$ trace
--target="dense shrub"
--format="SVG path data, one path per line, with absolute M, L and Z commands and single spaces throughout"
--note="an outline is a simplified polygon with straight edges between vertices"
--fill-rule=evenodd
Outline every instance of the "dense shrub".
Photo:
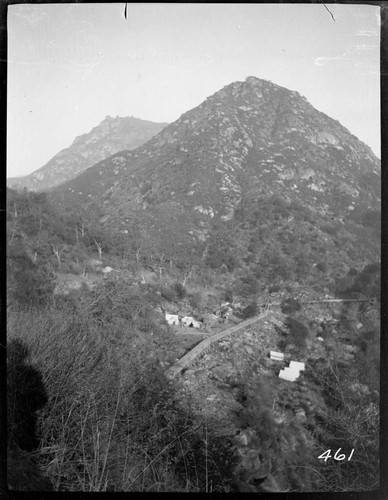
M 359 351 L 356 356 L 358 369 L 358 377 L 361 383 L 367 384 L 371 389 L 379 391 L 380 377 L 380 334 L 378 326 L 377 328 L 367 331 L 361 331 L 358 336 L 356 344 L 359 348 Z
M 324 273 L 328 272 L 327 271 L 327 266 L 325 262 L 319 262 L 316 267 L 318 270 Z
M 205 264 L 214 269 L 220 269 L 224 265 L 229 272 L 233 271 L 236 267 L 238 262 L 236 258 L 229 249 L 219 249 L 214 251 L 206 257 Z
M 301 309 L 301 305 L 299 301 L 293 298 L 289 298 L 287 299 L 283 299 L 281 303 L 281 311 L 285 314 L 291 314 Z
M 311 430 L 314 438 L 319 442 L 322 452 L 331 449 L 333 455 L 337 449 L 341 448 L 341 452 L 347 457 L 354 448 L 354 455 L 352 460 L 337 461 L 332 459 L 318 462 L 318 470 L 321 479 L 320 486 L 327 491 L 360 491 L 377 490 L 379 483 L 379 416 L 378 393 L 374 393 L 364 386 L 364 390 L 359 390 L 362 386 L 358 367 L 344 367 L 338 362 L 326 360 L 325 366 L 321 363 L 319 367 L 313 361 L 309 365 L 309 374 L 315 382 L 319 384 L 325 397 L 327 407 L 320 414 L 320 418 L 315 420 L 314 426 Z
M 381 270 L 380 263 L 375 262 L 367 265 L 363 268 L 361 272 L 357 272 L 356 270 L 352 269 L 344 276 L 337 279 L 336 286 L 336 290 L 339 295 L 346 298 L 351 298 L 356 294 L 360 294 L 373 298 L 379 298 L 380 294 L 381 280 Z
M 258 314 L 258 306 L 256 302 L 250 304 L 244 308 L 241 315 L 243 319 L 247 319 L 253 317 Z
M 228 302 L 232 302 L 234 297 L 234 293 L 232 289 L 230 288 L 228 288 L 224 290 L 222 294 L 222 300 Z
M 236 241 L 234 233 L 232 233 L 230 228 L 227 223 L 218 225 L 214 223 L 213 231 L 209 240 L 207 250 L 205 261 L 206 265 L 213 269 L 225 269 L 230 272 L 236 268 L 238 264 L 237 252 L 236 247 L 238 242 Z
M 174 291 L 176 296 L 178 299 L 182 299 L 186 297 L 187 293 L 186 288 L 179 282 L 174 282 L 172 286 L 173 291 Z
M 330 223 L 324 223 L 320 225 L 320 229 L 330 235 L 333 236 L 337 235 L 338 229 L 338 227 Z
M 361 292 L 365 295 L 378 298 L 380 296 L 381 276 L 381 268 L 380 263 L 371 263 L 366 265 L 359 275 L 354 278 L 354 283 L 351 289 L 356 292 Z
M 202 304 L 202 296 L 200 292 L 196 292 L 189 295 L 189 303 L 192 308 L 198 310 L 201 308 Z
M 36 265 L 28 254 L 24 245 L 19 241 L 9 247 L 7 257 L 7 291 L 10 301 L 16 301 L 21 307 L 26 306 L 41 307 L 47 304 L 51 300 L 55 285 L 55 276 L 44 266 L 40 266 Z
M 379 210 L 371 210 L 369 209 L 364 212 L 361 217 L 361 222 L 363 226 L 372 228 L 379 231 L 381 230 L 381 211 Z
M 84 317 L 72 314 L 67 310 L 50 309 L 39 312 L 9 314 L 10 386 L 8 403 L 10 434 L 13 448 L 26 445 L 15 438 L 19 423 L 23 401 L 32 419 L 34 410 L 43 405 L 46 401 L 36 399 L 30 385 L 38 387 L 31 376 L 24 377 L 30 365 L 41 374 L 41 383 L 48 400 L 40 411 L 36 435 L 40 440 L 38 456 L 41 467 L 51 480 L 55 490 L 88 491 L 154 491 L 160 488 L 185 489 L 174 478 L 174 472 L 168 458 L 168 451 L 177 439 L 184 441 L 182 434 L 188 433 L 193 423 L 186 411 L 181 408 L 174 395 L 174 387 L 164 376 L 159 364 L 166 342 L 153 332 L 154 343 L 151 348 L 150 337 L 138 336 L 125 325 L 111 324 L 109 339 L 104 331 L 105 327 L 91 322 L 87 312 Z M 26 349 L 13 349 L 21 335 L 29 355 L 29 364 L 24 364 Z M 14 406 L 15 394 L 19 394 L 18 407 Z M 26 448 L 36 447 L 36 441 Z M 33 427 L 27 422 L 30 431 Z
M 259 291 L 261 287 L 260 288 L 260 283 L 256 277 L 249 274 L 242 277 L 241 276 L 240 282 L 237 286 L 237 289 L 240 295 L 244 297 L 248 297 L 254 295 L 256 295 Z
M 180 282 L 176 281 L 171 284 L 166 284 L 158 287 L 160 293 L 163 298 L 170 302 L 172 302 L 184 299 L 187 295 L 187 291 L 185 287 Z
M 336 292 L 340 294 L 343 294 L 350 291 L 353 285 L 353 278 L 350 276 L 347 276 L 337 279 L 336 284 Z
M 297 347 L 302 349 L 306 347 L 306 341 L 310 334 L 309 328 L 306 322 L 299 318 L 293 318 L 289 317 L 288 322 L 289 328 L 294 342 Z
M 175 292 L 170 286 L 166 285 L 162 287 L 161 286 L 160 292 L 162 297 L 167 300 L 167 301 L 172 302 L 176 299 L 176 295 Z
M 314 456 L 314 446 L 304 438 L 304 428 L 294 420 L 280 424 L 276 422 L 273 409 L 274 401 L 281 399 L 279 382 L 265 382 L 246 380 L 243 376 L 237 385 L 240 393 L 238 397 L 242 407 L 237 416 L 239 420 L 241 428 L 252 430 L 254 434 L 249 445 L 249 459 L 240 461 L 240 467 L 235 468 L 235 474 L 248 488 L 244 491 L 249 491 L 248 485 L 255 485 L 259 489 L 251 489 L 250 491 L 266 491 L 260 489 L 260 483 L 271 475 L 271 491 L 277 492 L 286 491 L 312 491 L 317 479 L 314 469 L 309 466 Z M 261 476 L 258 468 L 260 463 L 263 470 Z

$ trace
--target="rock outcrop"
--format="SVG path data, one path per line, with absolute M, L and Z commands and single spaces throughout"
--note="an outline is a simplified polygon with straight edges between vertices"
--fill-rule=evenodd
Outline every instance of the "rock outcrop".
M 102 161 L 73 180 L 58 187 L 51 195 L 61 204 L 99 207 L 104 215 L 104 224 L 124 230 L 136 220 L 153 240 L 206 241 L 214 225 L 219 221 L 233 220 L 237 215 L 252 209 L 251 202 L 260 197 L 280 197 L 284 202 L 301 204 L 315 217 L 341 224 L 349 218 L 358 222 L 368 210 L 380 210 L 380 163 L 369 147 L 362 143 L 338 122 L 318 111 L 300 94 L 256 77 L 248 77 L 245 81 L 232 83 L 219 91 L 166 127 L 145 144 L 132 151 L 121 151 Z M 288 222 L 291 229 L 300 222 L 291 218 Z

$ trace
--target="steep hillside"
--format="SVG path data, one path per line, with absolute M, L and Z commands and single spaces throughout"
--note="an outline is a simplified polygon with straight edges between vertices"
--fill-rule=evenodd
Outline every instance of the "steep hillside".
M 346 241 L 346 230 L 327 224 L 314 230 L 317 218 L 297 203 L 286 205 L 280 197 L 259 200 L 256 211 L 237 210 L 234 219 L 213 227 L 207 239 L 206 258 L 197 266 L 188 246 L 182 254 L 189 266 L 178 267 L 176 257 L 156 248 L 154 242 L 132 228 L 125 233 L 87 218 L 76 209 L 59 212 L 49 201 L 46 193 L 7 190 L 7 210 L 8 424 L 9 447 L 8 478 L 10 489 L 73 491 L 209 491 L 248 491 L 354 491 L 375 489 L 378 481 L 379 351 L 379 315 L 380 265 L 374 262 L 360 270 L 350 269 L 337 280 L 331 266 L 348 262 L 356 240 Z M 293 360 L 307 363 L 305 372 L 296 383 L 280 380 L 278 371 Z M 167 325 L 165 312 L 199 319 L 203 330 Z M 186 353 L 193 362 L 186 366 L 180 382 L 165 379 L 165 371 L 180 365 Z M 204 338 L 212 346 L 195 359 L 187 350 Z M 326 462 L 323 451 L 339 449 L 349 459 L 335 458 Z M 284 353 L 285 362 L 268 359 L 270 349 Z M 342 303 L 325 290 L 330 282 L 335 293 L 348 300 Z M 306 270 L 306 264 L 319 257 L 319 266 Z M 293 213 L 299 222 L 291 228 Z M 97 464 L 91 476 L 90 463 Z M 359 249 L 361 259 L 369 257 Z
M 92 129 L 89 133 L 76 137 L 71 146 L 61 151 L 56 155 L 45 165 L 26 177 L 7 179 L 7 185 L 13 187 L 26 187 L 30 190 L 43 191 L 63 183 L 77 176 L 94 164 L 115 153 L 124 149 L 134 149 L 147 141 L 164 127 L 166 123 L 156 123 L 131 117 L 118 117 L 114 118 L 107 116 L 100 124 Z
M 133 151 L 121 151 L 102 161 L 71 181 L 58 187 L 51 195 L 61 206 L 90 208 L 90 213 L 99 213 L 100 223 L 124 231 L 137 226 L 147 238 L 166 250 L 173 244 L 199 245 L 204 259 L 208 254 L 210 239 L 221 228 L 225 230 L 239 260 L 249 258 L 249 246 L 261 239 L 269 251 L 283 249 L 283 253 L 295 258 L 300 244 L 307 243 L 307 251 L 316 265 L 319 255 L 326 255 L 324 261 L 362 264 L 377 257 L 379 244 L 380 164 L 370 149 L 336 121 L 316 110 L 299 94 L 255 77 L 248 77 L 245 81 L 232 83 L 216 93 L 196 108 L 187 112 L 145 144 Z

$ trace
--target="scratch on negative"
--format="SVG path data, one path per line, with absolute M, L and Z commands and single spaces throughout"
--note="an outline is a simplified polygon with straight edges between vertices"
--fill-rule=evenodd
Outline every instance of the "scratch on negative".
M 334 17 L 332 13 L 324 3 L 323 4 L 323 5 L 327 11 L 328 11 L 332 18 L 334 22 L 336 22 Z

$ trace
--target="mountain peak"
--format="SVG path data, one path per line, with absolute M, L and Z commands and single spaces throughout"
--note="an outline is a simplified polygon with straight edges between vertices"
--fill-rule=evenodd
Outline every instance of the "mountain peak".
M 259 77 L 251 76 L 247 76 L 244 82 L 245 86 L 246 85 L 259 88 L 260 87 L 267 86 L 271 86 L 279 87 L 271 82 L 271 81 L 258 78 Z
M 290 99 L 299 99 L 306 104 L 307 100 L 297 92 L 278 85 L 268 80 L 261 79 L 254 76 L 249 76 L 243 81 L 237 81 L 227 85 L 207 98 L 200 106 L 204 106 L 208 103 L 214 104 L 215 101 L 218 101 L 217 105 L 220 105 L 220 100 L 229 100 L 229 104 L 238 106 L 239 101 L 244 105 L 242 101 L 246 101 L 248 105 L 257 105 L 261 102 L 266 101 L 267 103 L 275 105 L 279 101 L 285 102 Z
M 245 80 L 246 83 L 261 83 L 259 82 L 264 81 L 255 76 L 247 76 Z
M 131 150 L 141 145 L 150 139 L 168 124 L 162 123 L 156 123 L 131 117 L 123 117 L 106 115 L 104 119 L 89 132 L 76 137 L 68 148 L 62 150 L 45 165 L 28 176 L 8 179 L 7 184 L 12 187 L 26 187 L 30 190 L 46 190 L 70 180 L 103 159 L 121 150 Z
M 182 237 L 197 238 L 204 242 L 212 220 L 231 221 L 248 199 L 264 196 L 277 196 L 300 204 L 326 217 L 345 217 L 378 206 L 379 176 L 379 162 L 365 145 L 351 134 L 338 122 L 318 111 L 297 93 L 262 79 L 250 76 L 244 81 L 231 83 L 208 98 L 197 107 L 185 113 L 175 122 L 166 127 L 148 142 L 132 152 L 123 151 L 104 160 L 73 181 L 60 187 L 61 193 L 73 203 L 85 204 L 94 200 L 103 205 L 109 224 L 125 229 L 126 220 L 148 217 L 150 236 L 157 238 L 159 234 L 169 235 L 176 240 Z M 179 227 L 185 227 L 185 234 L 181 235 Z

